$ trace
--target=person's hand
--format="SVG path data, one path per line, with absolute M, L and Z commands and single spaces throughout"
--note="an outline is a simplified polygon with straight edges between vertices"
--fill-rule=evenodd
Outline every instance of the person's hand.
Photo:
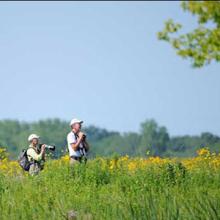
M 84 133 L 80 131 L 78 134 L 78 137 L 81 139 L 83 139 L 84 135 Z
M 41 147 L 41 152 L 45 152 L 46 145 L 44 143 Z

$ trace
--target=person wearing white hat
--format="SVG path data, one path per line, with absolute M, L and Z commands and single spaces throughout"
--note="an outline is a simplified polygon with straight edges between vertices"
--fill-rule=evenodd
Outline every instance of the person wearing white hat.
M 83 121 L 76 118 L 73 118 L 70 123 L 71 131 L 67 136 L 67 140 L 69 153 L 70 159 L 70 164 L 73 165 L 76 163 L 82 162 L 81 161 L 83 157 L 89 149 L 89 146 L 87 141 L 86 140 L 86 136 L 81 130 L 81 126 L 83 122 Z
M 43 165 L 45 158 L 45 144 L 42 145 L 40 151 L 38 147 L 39 139 L 40 138 L 39 136 L 35 134 L 30 134 L 28 138 L 28 142 L 30 143 L 29 147 L 27 151 L 27 155 L 29 162 L 31 162 L 30 168 L 29 171 L 30 175 L 35 175 L 39 173 L 39 171 L 43 169 Z

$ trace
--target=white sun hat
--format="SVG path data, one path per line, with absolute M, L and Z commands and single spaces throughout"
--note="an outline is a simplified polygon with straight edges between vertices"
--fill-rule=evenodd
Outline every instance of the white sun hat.
M 35 134 L 31 134 L 30 136 L 29 134 L 28 141 L 30 142 L 34 139 L 39 139 L 41 137 Z
M 81 123 L 79 124 L 83 123 L 83 121 L 76 118 L 75 118 L 71 120 L 70 125 L 71 126 L 76 123 Z

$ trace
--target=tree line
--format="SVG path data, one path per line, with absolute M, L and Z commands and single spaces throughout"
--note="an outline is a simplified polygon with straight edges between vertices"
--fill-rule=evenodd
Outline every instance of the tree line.
M 194 156 L 197 149 L 204 147 L 209 147 L 211 151 L 219 152 L 220 146 L 220 137 L 209 132 L 204 132 L 199 135 L 189 136 L 191 135 L 177 136 L 170 136 L 165 126 L 159 126 L 155 120 L 151 119 L 145 121 L 140 124 L 140 132 L 134 132 L 120 133 L 116 131 L 109 131 L 105 129 L 94 126 L 88 126 L 83 129 L 86 134 L 91 145 L 91 150 L 90 157 L 99 156 L 124 155 L 127 154 L 131 156 L 145 156 L 149 154 L 153 156 L 172 157 L 176 156 L 181 157 Z M 6 148 L 12 159 L 16 159 L 21 150 L 28 147 L 27 137 L 31 133 L 36 133 L 40 135 L 42 143 L 53 144 L 57 147 L 54 157 L 59 157 L 66 153 L 66 136 L 70 129 L 69 130 L 68 122 L 60 119 L 47 119 L 45 120 L 40 120 L 37 122 L 22 122 L 15 120 L 0 120 L 0 147 Z

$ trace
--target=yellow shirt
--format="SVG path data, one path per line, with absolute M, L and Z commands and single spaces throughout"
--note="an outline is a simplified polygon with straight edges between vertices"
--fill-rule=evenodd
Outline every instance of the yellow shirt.
M 34 148 L 36 147 L 34 147 L 31 145 L 30 145 L 28 150 L 27 151 L 28 160 L 31 161 L 36 160 L 34 161 L 38 161 L 42 160 L 43 153 L 41 151 L 39 154 L 35 151 L 38 151 L 33 149 Z

